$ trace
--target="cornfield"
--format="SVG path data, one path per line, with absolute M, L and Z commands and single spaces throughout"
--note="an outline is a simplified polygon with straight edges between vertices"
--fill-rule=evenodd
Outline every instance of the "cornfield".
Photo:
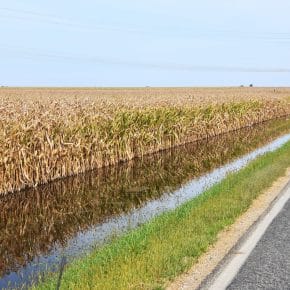
M 243 91 L 232 89 L 228 91 L 224 89 L 190 89 L 180 89 L 178 97 L 178 89 L 135 89 L 127 90 L 57 89 L 1 89 L 0 94 L 0 194 L 4 194 L 43 184 L 53 180 L 124 161 L 193 141 L 217 135 L 290 114 L 290 107 L 286 100 L 290 93 L 285 89 L 267 89 L 247 90 Z M 204 98 L 200 97 L 204 92 Z
M 75 177 L 62 179 L 49 184 L 28 190 L 18 195 L 7 195 L 0 198 L 0 245 L 0 255 L 2 259 L 0 265 L 0 277 L 11 271 L 16 271 L 40 254 L 47 256 L 55 245 L 64 245 L 80 231 L 84 232 L 97 224 L 105 221 L 109 218 L 128 212 L 133 208 L 142 207 L 147 201 L 159 198 L 166 192 L 173 192 L 188 181 L 205 173 L 211 169 L 224 164 L 263 145 L 290 131 L 290 120 L 283 119 L 269 122 L 211 139 L 201 141 L 147 156 L 140 160 L 134 160 L 120 166 L 108 167 Z

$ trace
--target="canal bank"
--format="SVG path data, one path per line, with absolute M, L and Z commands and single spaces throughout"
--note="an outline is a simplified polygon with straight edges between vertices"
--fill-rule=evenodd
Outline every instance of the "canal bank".
M 190 268 L 197 260 L 216 240 L 219 232 L 235 222 L 237 218 L 251 206 L 253 200 L 273 184 L 276 179 L 285 174 L 285 170 L 290 166 L 290 161 L 288 157 L 290 152 L 290 144 L 288 143 L 281 148 L 273 152 L 267 153 L 251 162 L 239 171 L 229 175 L 223 180 L 209 189 L 203 194 L 186 203 L 175 210 L 160 215 L 137 229 L 114 241 L 110 244 L 82 259 L 73 262 L 64 273 L 62 283 L 63 289 L 70 288 L 119 289 L 138 288 L 159 289 L 175 277 Z M 37 288 L 46 289 L 51 288 L 56 282 L 56 278 L 51 278 L 44 284 L 39 284 Z
M 58 271 L 61 259 L 64 255 L 69 263 L 95 251 L 97 246 L 101 251 L 103 246 L 123 234 L 167 211 L 173 211 L 181 205 L 193 199 L 214 184 L 220 181 L 229 173 L 238 170 L 263 153 L 277 149 L 288 141 L 289 121 L 284 119 L 238 131 L 171 150 L 152 156 L 148 159 L 142 159 L 121 166 L 109 168 L 104 171 L 60 181 L 20 195 L 11 195 L 0 200 L 2 209 L 0 223 L 2 229 L 1 242 L 1 276 L 0 285 L 2 289 L 9 285 L 19 285 L 23 283 L 27 286 L 49 272 Z
M 249 254 L 255 246 L 263 233 L 277 213 L 277 209 L 273 210 L 274 206 L 281 208 L 287 199 L 285 192 L 289 187 L 290 173 L 290 168 L 288 168 L 285 175 L 274 182 L 272 186 L 255 199 L 249 209 L 236 220 L 234 224 L 219 233 L 217 240 L 209 249 L 206 253 L 199 258 L 198 261 L 190 270 L 183 274 L 167 287 L 167 290 L 206 289 L 225 289 L 235 277 L 241 266 L 246 260 Z M 250 289 L 256 288 L 252 284 Z M 268 215 L 267 220 L 264 218 Z

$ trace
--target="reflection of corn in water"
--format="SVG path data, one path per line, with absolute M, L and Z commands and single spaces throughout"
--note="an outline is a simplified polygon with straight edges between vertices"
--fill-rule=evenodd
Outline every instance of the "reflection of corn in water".
M 96 172 L 91 172 L 87 174 L 60 180 L 16 195 L 8 195 L 0 198 L 0 228 L 1 232 L 0 241 L 0 276 L 10 270 L 15 270 L 25 264 L 36 256 L 47 253 L 51 250 L 55 242 L 63 245 L 77 233 L 101 222 L 112 216 L 127 212 L 134 208 L 142 206 L 146 201 L 159 198 L 164 193 L 170 193 L 193 178 L 201 175 L 209 170 L 221 165 L 266 143 L 278 136 L 289 131 L 290 127 L 290 121 L 276 120 L 268 123 L 228 134 L 219 137 L 190 144 L 132 161 L 119 166 L 100 169 Z

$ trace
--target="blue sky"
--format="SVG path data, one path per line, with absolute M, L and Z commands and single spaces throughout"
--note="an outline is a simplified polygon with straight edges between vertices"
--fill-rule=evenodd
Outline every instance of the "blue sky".
M 229 86 L 253 84 L 257 86 L 290 86 L 290 0 L 222 0 L 218 1 L 210 0 L 197 1 L 183 0 L 152 0 L 140 1 L 126 0 L 118 1 L 108 0 L 58 1 L 14 0 L 6 1 L 0 0 L 0 84 L 12 86 L 186 86 Z

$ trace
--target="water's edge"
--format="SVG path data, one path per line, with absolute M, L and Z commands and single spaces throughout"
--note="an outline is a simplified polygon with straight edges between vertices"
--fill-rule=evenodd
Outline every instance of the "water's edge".
M 82 229 L 62 244 L 57 243 L 44 255 L 39 254 L 31 259 L 29 263 L 19 268 L 18 271 L 12 271 L 4 275 L 0 280 L 0 288 L 17 287 L 23 284 L 28 286 L 34 278 L 33 276 L 39 277 L 44 272 L 57 270 L 60 259 L 64 256 L 70 260 L 84 255 L 96 247 L 101 246 L 113 237 L 118 236 L 134 228 L 167 211 L 174 209 L 204 192 L 206 189 L 219 182 L 228 174 L 236 171 L 242 168 L 255 158 L 267 152 L 271 152 L 281 147 L 290 140 L 290 134 L 285 134 L 281 137 L 277 138 L 268 144 L 257 149 L 235 160 L 213 170 L 199 177 L 191 179 L 176 188 L 170 188 L 162 192 L 161 196 L 143 202 L 142 206 L 132 207 L 128 212 L 120 213 L 114 215 L 84 229 Z M 140 194 L 140 188 L 134 194 Z

